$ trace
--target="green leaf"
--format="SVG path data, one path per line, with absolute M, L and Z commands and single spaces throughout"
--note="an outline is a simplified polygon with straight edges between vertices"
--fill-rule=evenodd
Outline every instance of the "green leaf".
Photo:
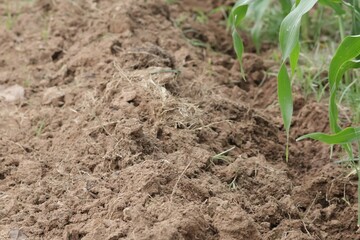
M 359 55 L 360 55 L 360 35 L 356 35 L 354 36 L 349 36 L 344 39 L 338 48 L 330 64 L 329 73 L 329 81 L 331 89 L 331 90 L 335 90 L 339 82 L 342 77 L 342 74 L 346 71 L 343 66 L 348 61 L 350 61 L 354 59 Z
M 283 61 L 289 58 L 293 50 L 296 46 L 299 40 L 299 36 L 301 21 L 302 16 L 305 14 L 316 4 L 317 0 L 303 0 L 297 5 L 295 9 L 288 14 L 283 21 L 280 27 L 280 35 L 279 33 L 280 46 L 283 56 Z
M 333 9 L 333 10 L 337 13 L 335 14 L 342 15 L 346 13 L 344 9 L 342 8 L 341 1 L 327 0 L 319 0 L 319 3 L 329 7 Z
M 350 128 L 346 128 L 335 134 L 314 133 L 308 134 L 301 137 L 296 140 L 299 141 L 308 138 L 314 139 L 330 145 L 339 144 L 348 144 L 360 140 L 360 127 L 348 127 Z
M 240 23 L 242 20 L 246 15 L 249 3 L 250 3 L 254 0 L 240 0 L 236 2 L 231 11 L 230 15 L 230 19 L 232 26 L 236 28 L 237 27 L 241 24 Z
M 300 51 L 299 35 L 302 16 L 305 14 L 316 4 L 317 0 L 305 0 L 301 1 L 297 1 L 298 4 L 296 6 L 285 18 L 282 22 L 280 28 L 279 38 L 280 42 L 280 46 L 282 53 L 282 64 L 280 70 L 278 74 L 278 99 L 283 120 L 287 136 L 286 151 L 286 160 L 288 160 L 288 153 L 289 138 L 291 122 L 293 111 L 293 103 L 292 96 L 291 81 L 286 67 L 286 63 L 289 58 L 290 61 L 292 73 L 294 73 L 296 69 Z
M 291 81 L 286 68 L 285 64 L 284 62 L 281 66 L 278 76 L 278 99 L 282 116 L 283 121 L 287 136 L 286 153 L 286 160 L 288 160 L 288 142 L 290 131 L 291 122 L 293 111 L 293 103 L 292 96 Z
M 285 16 L 291 11 L 293 4 L 291 0 L 280 0 L 280 2 L 282 9 L 283 13 Z
M 242 74 L 243 74 L 242 61 L 242 57 L 244 49 L 243 42 L 237 31 L 237 29 L 239 26 L 242 20 L 246 15 L 248 8 L 248 4 L 252 2 L 254 0 L 240 0 L 235 3 L 235 4 L 232 9 L 230 14 L 229 21 L 231 26 L 232 32 L 233 43 L 237 58 L 240 64 Z
M 241 67 L 242 65 L 242 57 L 244 49 L 243 42 L 236 30 L 237 29 L 233 29 L 233 33 L 232 34 L 234 47 L 237 57 L 238 60 L 240 64 Z
M 290 55 L 290 63 L 292 75 L 294 74 L 298 64 L 298 61 L 300 53 L 300 43 L 298 42 Z
M 262 18 L 263 18 L 265 12 L 268 8 L 271 1 L 267 0 L 254 0 L 252 5 L 251 6 L 251 12 L 253 16 L 254 14 L 255 20 L 255 24 L 253 28 L 251 29 L 251 33 L 257 52 L 261 51 L 260 50 L 261 41 L 260 37 L 261 31 L 263 24 Z
M 330 98 L 329 103 L 329 118 L 331 131 L 334 133 L 339 132 L 341 128 L 339 127 L 338 122 L 338 110 L 336 98 L 337 91 L 344 74 L 347 70 L 360 67 L 360 62 L 356 59 L 360 54 L 360 34 L 355 36 L 349 36 L 344 39 L 338 48 L 330 64 L 329 71 Z

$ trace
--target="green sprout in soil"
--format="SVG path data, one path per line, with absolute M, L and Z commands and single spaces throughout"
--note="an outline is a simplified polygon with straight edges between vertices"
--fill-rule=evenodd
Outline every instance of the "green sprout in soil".
M 344 128 L 339 118 L 339 106 L 346 93 L 350 91 L 357 83 L 356 79 L 352 79 L 354 70 L 360 68 L 360 8 L 357 0 L 343 1 L 321 0 L 281 0 L 280 2 L 284 18 L 279 27 L 279 45 L 281 50 L 282 56 L 277 77 L 278 95 L 278 102 L 279 104 L 287 139 L 285 155 L 287 162 L 289 158 L 289 142 L 293 110 L 293 102 L 292 91 L 293 79 L 302 67 L 298 64 L 301 53 L 301 39 L 305 42 L 309 42 L 311 38 L 310 32 L 315 32 L 314 39 L 319 42 L 324 12 L 324 7 L 330 9 L 336 13 L 338 19 L 338 23 L 341 42 L 338 47 L 329 65 L 328 72 L 329 102 L 329 115 L 330 133 L 312 133 L 299 137 L 298 141 L 309 138 L 322 142 L 329 145 L 340 145 L 347 155 L 349 161 L 358 177 L 358 226 L 360 226 L 360 162 L 355 160 L 359 157 L 360 151 L 360 127 L 348 127 Z M 229 19 L 234 46 L 240 65 L 242 65 L 242 55 L 244 51 L 243 41 L 238 31 L 249 9 L 255 17 L 255 23 L 252 29 L 252 37 L 258 52 L 260 49 L 260 37 L 263 24 L 262 19 L 271 2 L 275 3 L 278 1 L 264 0 L 238 0 L 232 8 Z M 345 28 L 345 19 L 348 14 L 347 10 L 350 10 L 351 21 L 349 34 Z M 356 88 L 349 99 L 355 99 L 355 105 L 358 103 L 358 88 Z M 318 24 L 314 24 L 315 29 L 312 29 L 310 14 L 315 15 L 318 20 Z M 352 108 L 357 111 L 358 108 Z
M 15 16 L 14 16 L 8 11 L 7 13 L 5 25 L 6 25 L 6 29 L 10 31 L 13 29 L 15 22 Z
M 39 121 L 35 132 L 35 135 L 38 137 L 41 135 L 45 127 L 45 122 L 43 121 Z
M 229 185 L 229 187 L 231 190 L 235 190 L 237 188 L 236 179 L 237 181 L 237 176 L 235 176 Z
M 220 153 L 215 155 L 212 157 L 212 161 L 217 161 L 221 160 L 219 161 L 229 162 L 228 157 L 225 155 L 228 153 L 234 149 L 235 149 L 235 147 L 231 147 L 231 148 L 224 151 Z

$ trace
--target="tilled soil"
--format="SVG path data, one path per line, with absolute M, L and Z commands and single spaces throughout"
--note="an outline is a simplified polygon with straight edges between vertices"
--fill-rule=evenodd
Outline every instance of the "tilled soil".
M 297 96 L 295 100 L 295 115 L 292 128 L 290 159 L 287 164 L 284 158 L 285 138 L 276 100 L 276 80 L 268 74 L 274 63 L 267 57 L 254 55 L 252 44 L 246 43 L 247 52 L 244 57 L 246 79 L 242 78 L 222 12 L 210 13 L 213 8 L 234 3 L 217 0 L 207 1 L 184 0 L 173 3 L 156 0 L 98 0 L 9 1 L 1 0 L 0 5 L 1 20 L 0 33 L 0 84 L 3 88 L 17 84 L 25 88 L 25 97 L 11 102 L 1 99 L 0 105 L 0 239 L 50 239 L 81 240 L 153 239 L 359 239 L 356 223 L 357 198 L 355 177 L 345 178 L 349 171 L 334 164 L 329 159 L 329 149 L 321 144 L 308 141 L 297 143 L 294 139 L 304 133 L 327 130 L 327 106 Z M 201 12 L 208 13 L 208 18 L 201 17 Z M 219 157 L 226 149 L 231 151 Z

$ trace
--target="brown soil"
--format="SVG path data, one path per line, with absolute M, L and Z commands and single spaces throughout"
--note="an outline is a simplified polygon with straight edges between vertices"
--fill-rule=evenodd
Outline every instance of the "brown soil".
M 330 162 L 328 147 L 309 141 L 295 143 L 295 137 L 308 132 L 327 130 L 327 107 L 323 104 L 306 101 L 300 97 L 296 97 L 289 164 L 284 161 L 284 134 L 276 100 L 276 80 L 266 74 L 273 63 L 265 57 L 260 57 L 252 53 L 253 46 L 245 44 L 249 52 L 243 57 L 247 81 L 242 80 L 221 12 L 213 14 L 202 22 L 196 16 L 197 11 L 209 12 L 220 5 L 233 3 L 217 0 L 207 1 L 183 0 L 171 5 L 160 0 L 97 0 L 9 1 L 1 0 L 0 5 L 1 20 L 0 33 L 0 86 L 22 85 L 25 89 L 25 98 L 16 102 L 0 101 L 0 239 L 102 240 L 137 239 L 359 239 L 356 223 L 356 178 L 344 178 L 348 171 Z M 233 147 L 224 160 L 212 157 Z

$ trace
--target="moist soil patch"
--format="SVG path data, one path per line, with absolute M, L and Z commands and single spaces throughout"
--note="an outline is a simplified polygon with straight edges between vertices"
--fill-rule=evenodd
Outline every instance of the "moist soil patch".
M 290 159 L 287 164 L 284 159 L 285 138 L 276 99 L 276 80 L 267 73 L 273 65 L 269 57 L 255 55 L 251 43 L 245 42 L 247 52 L 244 57 L 246 79 L 242 78 L 222 12 L 210 12 L 220 6 L 231 6 L 234 2 L 215 0 L 198 1 L 192 0 L 177 1 L 173 4 L 158 0 L 109 0 L 103 1 L 87 0 L 19 1 L 0 1 L 1 24 L 0 29 L 0 89 L 21 85 L 26 92 L 0 100 L 0 239 L 98 240 L 135 239 L 230 239 L 358 239 L 356 220 L 357 198 L 355 177 L 345 177 L 349 171 L 332 163 L 329 159 L 329 148 L 311 141 L 295 142 L 294 138 L 308 132 L 327 130 L 327 106 L 298 96 L 295 100 L 295 115 L 292 128 Z M 225 156 L 213 157 L 229 149 Z

